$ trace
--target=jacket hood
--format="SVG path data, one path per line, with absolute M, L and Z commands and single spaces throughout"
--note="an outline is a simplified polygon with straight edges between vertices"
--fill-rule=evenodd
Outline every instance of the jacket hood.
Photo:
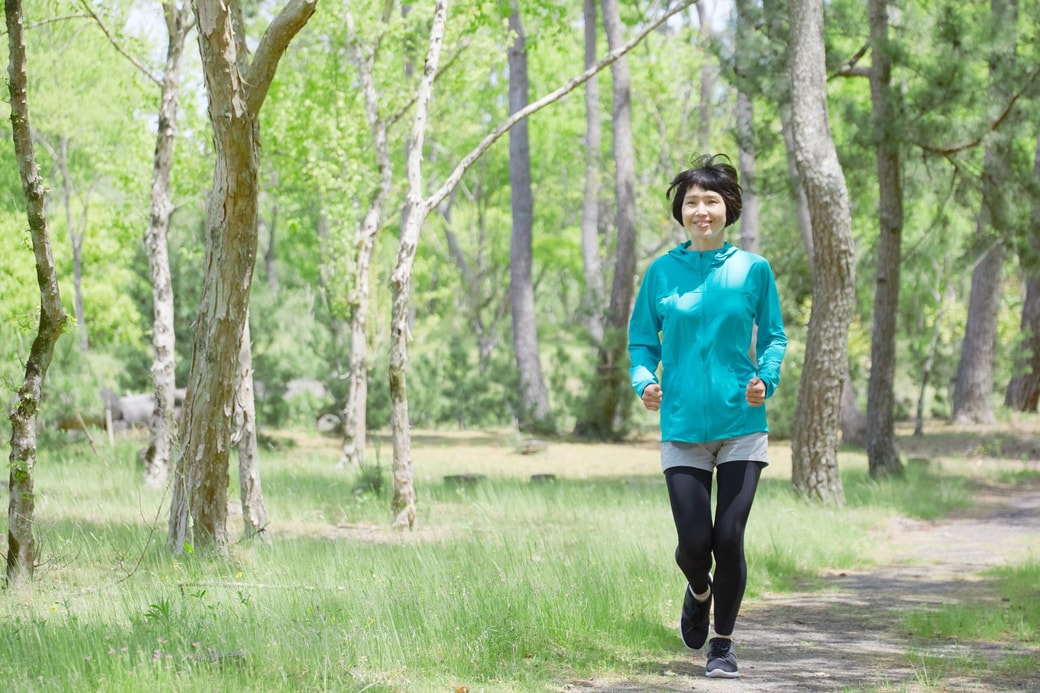
M 709 258 L 711 262 L 711 266 L 720 266 L 724 261 L 739 250 L 729 242 L 725 242 L 720 249 L 705 251 L 697 251 L 691 249 L 692 241 L 686 241 L 673 248 L 668 254 L 669 256 L 684 263 L 691 263 L 695 262 L 700 263 Z

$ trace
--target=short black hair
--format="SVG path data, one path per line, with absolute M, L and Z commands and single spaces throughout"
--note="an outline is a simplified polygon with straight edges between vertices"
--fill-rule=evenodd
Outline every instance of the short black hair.
M 726 226 L 733 224 L 739 219 L 742 209 L 742 192 L 737 171 L 732 165 L 728 156 L 724 154 L 699 155 L 691 161 L 691 167 L 682 171 L 675 176 L 666 192 L 666 197 L 671 199 L 673 217 L 682 225 L 682 209 L 684 198 L 689 187 L 697 186 L 707 191 L 716 192 L 722 197 L 726 207 Z

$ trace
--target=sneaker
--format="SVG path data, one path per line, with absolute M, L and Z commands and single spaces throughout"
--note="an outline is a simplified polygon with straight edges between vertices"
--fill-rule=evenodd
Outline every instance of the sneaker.
M 688 583 L 683 603 L 680 620 L 680 637 L 687 648 L 694 650 L 700 649 L 704 644 L 707 638 L 710 620 L 710 612 L 712 600 L 712 580 L 710 574 L 708 579 L 709 587 L 709 595 L 705 601 L 698 601 L 695 597 L 691 587 Z
M 709 643 L 707 662 L 705 673 L 707 677 L 737 678 L 740 676 L 736 657 L 734 653 L 732 640 L 724 638 L 712 638 Z

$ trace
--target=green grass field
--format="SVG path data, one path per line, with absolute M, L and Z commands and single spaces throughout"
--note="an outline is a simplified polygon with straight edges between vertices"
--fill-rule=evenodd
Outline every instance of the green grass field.
M 382 489 L 369 475 L 335 469 L 336 441 L 303 437 L 262 454 L 262 479 L 272 541 L 236 543 L 227 563 L 185 553 L 175 559 L 165 548 L 167 493 L 142 487 L 136 457 L 139 439 L 100 446 L 96 455 L 86 443 L 41 450 L 36 475 L 39 564 L 31 587 L 0 595 L 0 678 L 16 691 L 453 691 L 533 691 L 570 678 L 630 673 L 678 649 L 674 628 L 683 582 L 673 562 L 674 532 L 653 442 L 598 446 L 553 441 L 538 455 L 519 455 L 507 433 L 417 434 L 412 442 L 421 528 L 403 533 L 389 530 L 389 444 L 376 444 L 370 456 L 382 463 Z M 844 508 L 824 508 L 796 500 L 790 489 L 790 450 L 778 444 L 754 505 L 746 542 L 749 567 L 747 601 L 826 570 L 866 565 L 873 561 L 871 531 L 896 514 L 931 519 L 971 502 L 966 472 L 949 456 L 942 470 L 913 464 L 904 480 L 871 481 L 861 452 L 842 453 L 840 461 L 848 503 Z M 1037 640 L 1036 606 L 1015 624 L 994 623 L 993 637 L 1014 626 L 1014 637 Z M 1021 592 L 1036 584 L 1036 564 L 1000 575 L 997 583 Z M 971 613 L 950 613 L 912 627 L 941 633 Z M 485 475 L 475 484 L 448 484 L 443 477 L 463 472 Z M 535 473 L 556 475 L 550 483 L 531 482 Z

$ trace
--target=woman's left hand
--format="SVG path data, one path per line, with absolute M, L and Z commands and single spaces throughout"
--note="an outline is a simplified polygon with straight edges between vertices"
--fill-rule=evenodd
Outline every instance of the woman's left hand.
M 746 400 L 751 407 L 759 407 L 763 405 L 766 393 L 766 387 L 764 382 L 756 376 L 750 380 L 746 388 Z

